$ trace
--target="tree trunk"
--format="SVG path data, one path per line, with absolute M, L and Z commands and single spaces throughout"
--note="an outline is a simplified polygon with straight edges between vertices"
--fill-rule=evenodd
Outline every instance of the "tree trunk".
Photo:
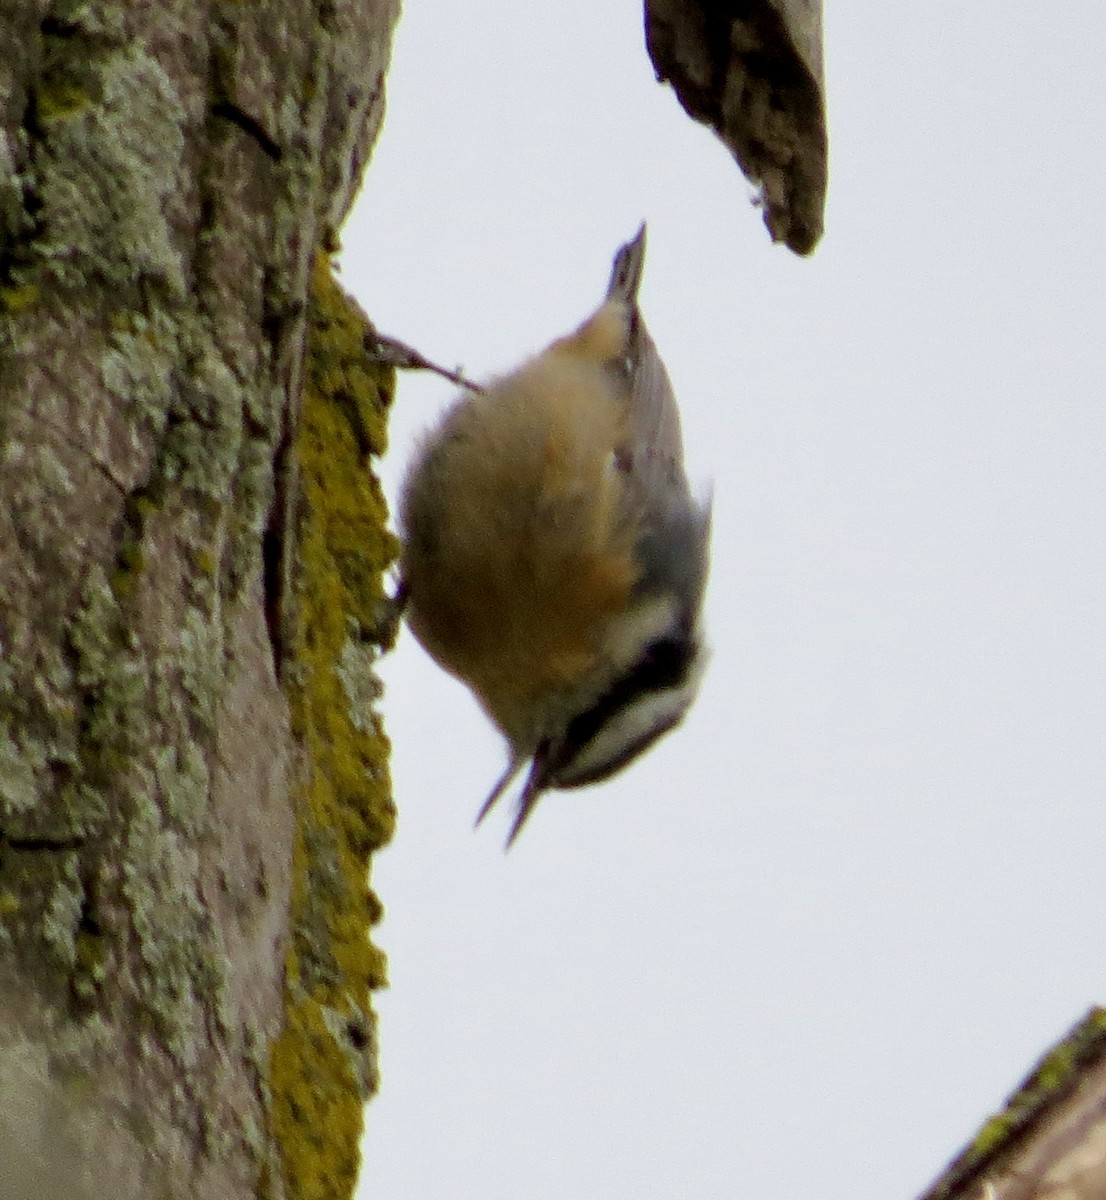
M 385 742 L 374 714 L 373 641 L 383 636 L 380 575 L 393 550 L 366 461 L 381 450 L 390 379 L 372 373 L 362 351 L 365 320 L 336 288 L 316 250 L 332 243 L 382 119 L 382 87 L 397 0 L 225 4 L 9 0 L 0 10 L 0 444 L 0 1196 L 77 1198 L 341 1197 L 354 1186 L 363 1099 L 375 1080 L 370 988 L 382 981 L 382 961 L 365 937 L 377 907 L 365 881 L 368 853 L 391 833 Z

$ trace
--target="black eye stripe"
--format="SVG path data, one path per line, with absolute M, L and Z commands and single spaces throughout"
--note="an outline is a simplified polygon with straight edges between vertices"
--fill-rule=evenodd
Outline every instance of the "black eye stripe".
M 629 763 L 678 724 L 683 714 L 679 714 L 668 719 L 644 733 L 638 738 L 622 747 L 616 756 L 596 765 L 589 771 L 573 774 L 569 782 L 561 782 L 554 786 L 573 788 L 584 786 L 607 779 Z M 564 765 L 571 763 L 571 755 L 566 755 Z
M 588 744 L 608 721 L 629 704 L 643 695 L 678 687 L 686 681 L 699 647 L 692 638 L 669 638 L 656 641 L 647 646 L 642 656 L 627 673 L 614 681 L 610 688 L 586 711 L 577 715 L 568 725 L 557 756 L 561 763 L 570 761 L 578 751 Z

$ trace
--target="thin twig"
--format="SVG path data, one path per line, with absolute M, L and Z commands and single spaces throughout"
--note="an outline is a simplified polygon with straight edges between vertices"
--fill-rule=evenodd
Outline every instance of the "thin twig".
M 366 349 L 379 361 L 403 369 L 422 369 L 431 371 L 470 391 L 479 393 L 484 391 L 483 387 L 466 378 L 459 370 L 451 371 L 433 362 L 416 350 L 397 339 L 377 334 L 367 334 L 365 338 Z

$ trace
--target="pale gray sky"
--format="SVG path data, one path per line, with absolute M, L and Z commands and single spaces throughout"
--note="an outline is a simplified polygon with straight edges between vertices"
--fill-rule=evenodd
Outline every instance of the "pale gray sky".
M 407 634 L 384 669 L 400 831 L 377 869 L 392 987 L 380 997 L 383 1091 L 368 1107 L 362 1196 L 395 1200 L 796 1200 L 886 1200 L 919 1192 L 1048 1044 L 1106 992 L 1101 926 L 1106 835 L 1106 404 L 1104 176 L 1106 9 L 1096 0 L 1044 9 L 1025 0 L 934 6 L 855 1 L 828 5 L 826 39 L 832 159 L 827 235 L 811 261 L 771 246 L 730 156 L 654 79 L 642 45 L 640 0 L 568 0 L 552 7 L 483 0 L 464 5 L 408 2 L 395 47 L 387 123 L 345 240 L 344 279 L 383 330 L 477 376 L 509 367 L 579 321 L 602 297 L 612 251 L 647 218 L 651 236 L 642 305 L 681 399 L 691 476 L 714 490 L 715 540 L 708 617 L 714 655 L 701 698 L 684 727 L 609 785 L 546 797 L 510 855 L 502 853 L 509 805 L 473 834 L 471 821 L 504 760 L 503 746 L 463 689 L 436 669 Z M 414 437 L 451 397 L 442 381 L 403 378 L 385 479 L 393 495 Z

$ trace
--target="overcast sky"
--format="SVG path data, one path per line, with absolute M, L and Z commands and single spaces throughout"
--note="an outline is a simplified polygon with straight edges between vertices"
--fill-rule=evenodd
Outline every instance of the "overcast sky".
M 830 4 L 825 28 L 832 178 L 824 241 L 809 261 L 771 245 L 729 153 L 655 82 L 642 42 L 640 0 L 566 0 L 558 4 L 408 2 L 395 43 L 386 125 L 345 239 L 343 278 L 382 330 L 478 377 L 507 368 L 581 320 L 601 299 L 613 250 L 647 218 L 650 238 L 642 306 L 681 399 L 690 475 L 714 493 L 713 571 L 707 607 L 713 656 L 701 697 L 683 728 L 605 786 L 547 796 L 508 856 L 509 801 L 474 834 L 473 817 L 504 762 L 504 747 L 463 688 L 439 671 L 406 633 L 384 669 L 400 828 L 374 875 L 388 915 L 377 936 L 390 958 L 391 989 L 379 997 L 383 1091 L 368 1107 L 362 1196 L 390 1200 L 796 1200 L 908 1200 L 928 1183 L 1050 1043 L 1106 993 L 1102 930 L 1106 796 L 1106 491 L 1104 151 L 1106 11 L 1099 0 L 922 5 L 850 0 Z M 385 481 L 393 496 L 415 436 L 451 398 L 445 382 L 407 375 L 401 382 Z

